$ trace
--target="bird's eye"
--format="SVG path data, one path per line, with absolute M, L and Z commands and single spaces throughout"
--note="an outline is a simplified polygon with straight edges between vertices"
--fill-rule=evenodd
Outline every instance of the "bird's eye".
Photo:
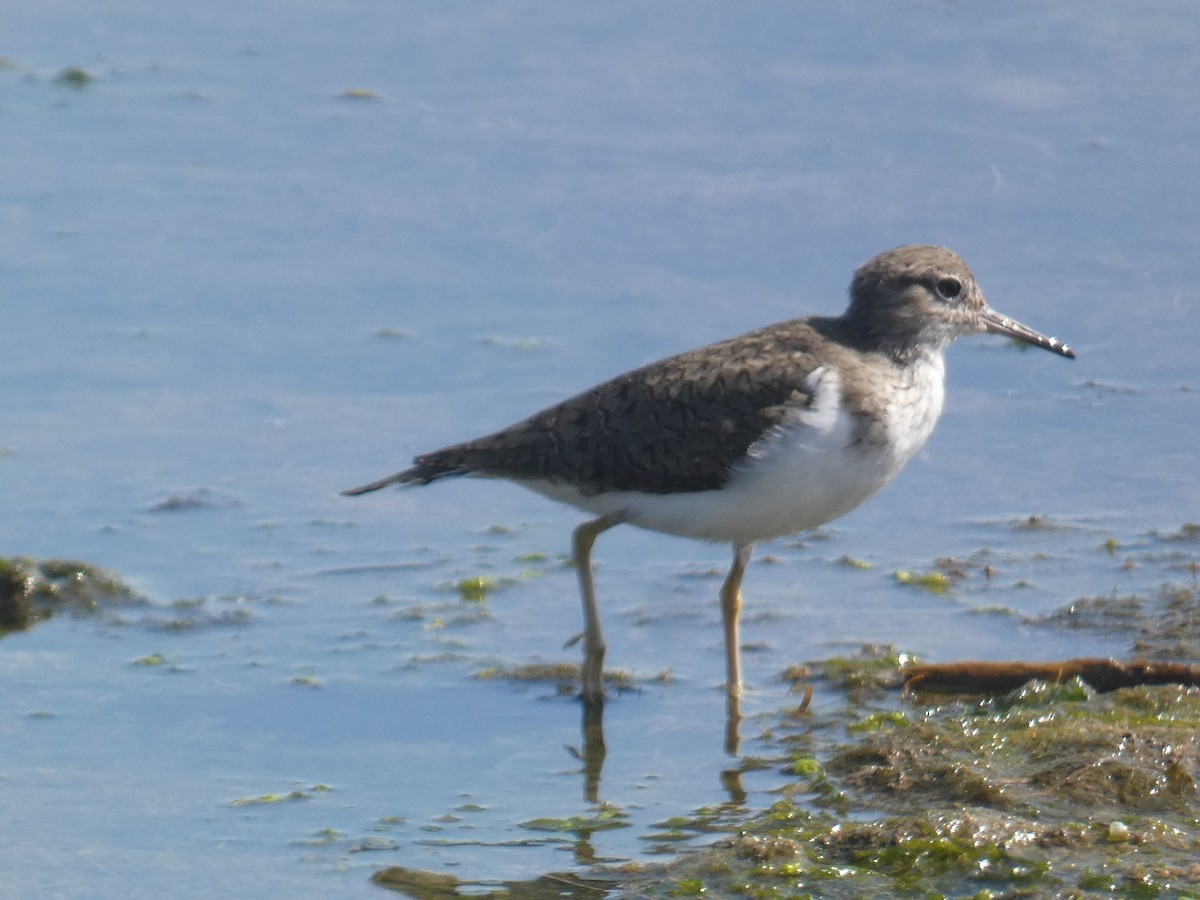
M 947 276 L 940 278 L 936 281 L 934 286 L 937 293 L 942 300 L 952 301 L 957 299 L 962 295 L 963 285 L 957 278 Z

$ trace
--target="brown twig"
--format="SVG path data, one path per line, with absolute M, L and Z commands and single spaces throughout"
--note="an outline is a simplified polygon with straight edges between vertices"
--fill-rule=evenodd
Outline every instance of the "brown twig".
M 1076 658 L 1066 660 L 1037 663 L 1023 662 L 989 662 L 971 661 L 951 663 L 914 665 L 902 669 L 905 690 L 945 693 L 973 693 L 1011 690 L 1033 679 L 1060 682 L 1077 676 L 1099 691 L 1103 692 L 1136 685 L 1177 684 L 1190 686 L 1200 684 L 1200 666 L 1180 663 L 1141 661 L 1124 662 L 1113 659 L 1089 658 Z

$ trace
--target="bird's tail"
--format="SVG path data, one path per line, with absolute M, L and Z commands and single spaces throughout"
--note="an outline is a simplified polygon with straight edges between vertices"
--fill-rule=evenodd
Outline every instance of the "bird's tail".
M 424 485 L 443 477 L 465 474 L 465 469 L 434 462 L 434 453 L 426 457 L 419 457 L 413 466 L 407 469 L 373 482 L 341 491 L 342 496 L 356 496 L 368 493 L 393 485 Z
M 375 491 L 390 485 L 407 483 L 410 481 L 406 477 L 408 470 L 404 471 L 367 484 L 341 491 L 340 494 L 344 496 L 355 496 Z

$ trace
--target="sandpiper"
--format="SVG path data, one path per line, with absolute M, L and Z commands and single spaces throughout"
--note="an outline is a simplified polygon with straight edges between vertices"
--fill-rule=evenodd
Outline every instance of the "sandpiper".
M 730 708 L 735 710 L 741 684 L 738 627 L 743 575 L 756 542 L 820 526 L 852 510 L 889 482 L 930 436 L 944 403 L 944 350 L 957 336 L 996 333 L 1074 359 L 1070 348 L 990 309 L 969 268 L 957 254 L 937 245 L 906 245 L 878 255 L 855 271 L 848 308 L 841 316 L 792 319 L 655 362 L 616 377 L 500 431 L 416 457 L 410 469 L 342 493 L 355 496 L 391 485 L 423 485 L 445 477 L 467 475 L 507 479 L 595 516 L 573 531 L 573 552 L 584 608 L 583 698 L 589 704 L 602 704 L 604 644 L 593 584 L 591 553 L 597 535 L 620 523 L 702 540 L 733 543 L 733 562 L 720 590 Z

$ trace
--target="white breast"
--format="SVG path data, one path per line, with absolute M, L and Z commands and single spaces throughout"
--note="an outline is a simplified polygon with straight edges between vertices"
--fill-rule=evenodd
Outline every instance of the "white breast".
M 887 441 L 896 460 L 897 471 L 916 453 L 932 433 L 943 407 L 945 366 L 942 354 L 936 353 L 923 357 L 905 371 L 907 377 L 896 385 L 894 394 L 885 419 Z
M 754 542 L 816 527 L 843 515 L 877 492 L 896 474 L 930 435 L 942 408 L 944 367 L 940 354 L 904 370 L 907 377 L 895 387 L 895 402 L 888 405 L 882 422 L 868 422 L 845 407 L 840 373 L 825 365 L 813 371 L 801 386 L 812 402 L 789 412 L 783 422 L 750 447 L 747 456 L 721 490 L 687 493 L 653 494 L 625 490 L 586 497 L 570 486 L 533 482 L 521 482 L 542 494 L 600 515 L 622 512 L 629 523 L 652 530 L 704 540 Z

